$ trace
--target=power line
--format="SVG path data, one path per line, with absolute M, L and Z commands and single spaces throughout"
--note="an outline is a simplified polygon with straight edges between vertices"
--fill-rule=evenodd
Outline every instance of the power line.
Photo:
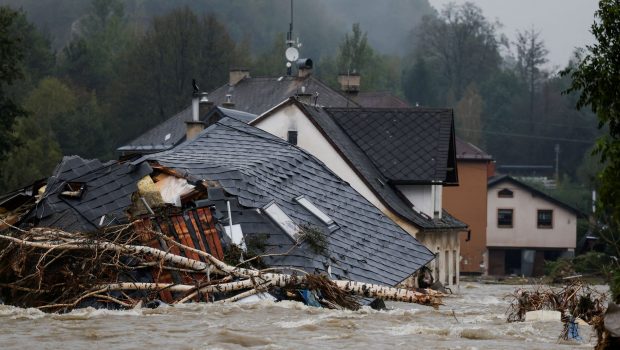
M 519 120 L 500 118 L 483 118 L 485 121 L 490 120 L 495 120 L 513 123 L 520 123 L 538 125 L 549 126 L 553 126 L 565 128 L 569 128 L 573 129 L 575 128 L 586 129 L 590 129 L 592 130 L 597 129 L 597 124 L 596 124 L 592 126 L 587 126 L 571 125 L 558 123 L 540 122 L 536 122 L 524 120 Z
M 592 144 L 596 141 L 594 140 L 572 139 L 556 137 L 538 136 L 533 135 L 519 134 L 504 132 L 485 131 L 481 130 L 469 129 L 464 129 L 462 128 L 458 130 L 464 131 L 468 131 L 481 133 L 494 135 L 507 136 L 536 139 L 556 141 L 570 142 L 588 144 Z

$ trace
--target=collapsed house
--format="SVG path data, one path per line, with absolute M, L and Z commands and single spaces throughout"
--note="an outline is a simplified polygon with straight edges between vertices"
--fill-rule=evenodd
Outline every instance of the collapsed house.
M 242 286 L 250 286 L 265 271 L 289 272 L 287 281 L 276 285 L 285 286 L 297 274 L 325 275 L 330 280 L 351 281 L 389 286 L 396 286 L 434 258 L 433 254 L 310 154 L 268 133 L 231 118 L 225 118 L 216 122 L 195 138 L 167 151 L 148 155 L 130 162 L 84 160 L 78 157 L 65 157 L 45 184 L 3 197 L 4 219 L 12 213 L 22 213 L 0 232 L 2 238 L 10 242 L 1 255 L 0 274 L 5 282 L 0 287 L 4 300 L 19 300 L 27 306 L 19 291 L 33 295 L 54 287 L 76 278 L 76 288 L 88 285 L 90 276 L 104 291 L 118 294 L 98 294 L 101 299 L 113 299 L 123 306 L 131 303 L 118 301 L 121 297 L 133 300 L 134 294 L 121 294 L 117 289 L 148 290 L 150 299 L 157 298 L 168 302 L 182 300 L 216 300 L 221 289 L 210 289 L 206 299 L 195 293 L 211 283 L 211 270 L 229 273 L 220 283 L 237 283 L 234 278 L 249 277 Z M 75 257 L 62 256 L 62 245 L 77 249 L 102 250 L 76 268 L 76 261 L 60 266 L 54 278 L 36 271 L 49 253 L 51 260 L 44 267 Z M 50 249 L 19 268 L 12 262 L 18 259 L 29 259 L 28 254 L 17 249 L 24 246 Z M 71 305 L 75 304 L 53 304 L 63 293 L 33 304 Z M 102 232 L 108 240 L 105 244 L 97 243 L 100 236 L 88 236 L 92 232 Z M 165 266 L 164 261 L 182 261 L 185 268 Z M 123 274 L 108 272 L 108 265 L 123 269 Z M 21 282 L 35 276 L 29 284 L 9 283 L 10 280 Z M 361 290 L 364 296 L 373 296 L 364 285 Z M 133 232 L 128 238 L 118 239 L 127 231 Z M 5 234 L 12 229 L 22 235 Z M 352 288 L 352 284 L 344 281 L 343 287 Z M 226 267 L 220 262 L 225 262 L 238 267 Z M 89 266 L 88 273 L 83 273 L 85 264 Z M 137 254 L 147 251 L 147 258 Z

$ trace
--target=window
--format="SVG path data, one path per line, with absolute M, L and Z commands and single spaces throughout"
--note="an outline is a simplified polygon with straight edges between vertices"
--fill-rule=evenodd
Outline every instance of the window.
M 305 197 L 306 196 L 301 195 L 301 196 L 295 198 L 295 200 L 307 210 L 313 214 L 328 226 L 334 224 L 334 221 L 326 214 Z
M 263 211 L 283 230 L 294 240 L 297 240 L 297 235 L 300 230 L 298 226 L 294 222 L 273 200 L 272 202 L 263 207 Z
M 297 131 L 288 131 L 288 136 L 287 141 L 292 144 L 295 145 L 297 145 L 298 133 Z
M 537 227 L 540 228 L 553 228 L 553 210 L 538 210 L 537 213 Z
M 513 226 L 513 209 L 498 209 L 497 219 L 497 223 L 498 227 L 503 228 L 512 228 Z
M 498 191 L 498 197 L 501 198 L 513 198 L 513 191 L 510 190 L 506 188 L 502 189 L 503 190 Z

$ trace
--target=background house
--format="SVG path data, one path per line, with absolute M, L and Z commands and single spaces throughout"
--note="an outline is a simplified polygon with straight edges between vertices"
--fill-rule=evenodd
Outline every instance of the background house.
M 554 260 L 563 256 L 573 256 L 576 244 L 577 218 L 580 214 L 578 210 L 514 178 L 505 175 L 489 178 L 488 185 L 487 237 L 488 261 L 488 274 L 493 275 L 512 274 L 530 276 L 543 275 L 544 260 Z

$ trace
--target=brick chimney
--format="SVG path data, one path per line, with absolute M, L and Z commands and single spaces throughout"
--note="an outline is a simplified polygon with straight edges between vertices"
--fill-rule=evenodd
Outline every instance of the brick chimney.
M 338 79 L 342 91 L 348 94 L 356 95 L 360 91 L 361 76 L 357 73 L 350 73 L 348 74 L 339 74 Z
M 250 74 L 248 69 L 240 68 L 234 68 L 229 70 L 229 85 L 232 86 L 236 85 L 237 83 L 246 78 L 250 78 Z

